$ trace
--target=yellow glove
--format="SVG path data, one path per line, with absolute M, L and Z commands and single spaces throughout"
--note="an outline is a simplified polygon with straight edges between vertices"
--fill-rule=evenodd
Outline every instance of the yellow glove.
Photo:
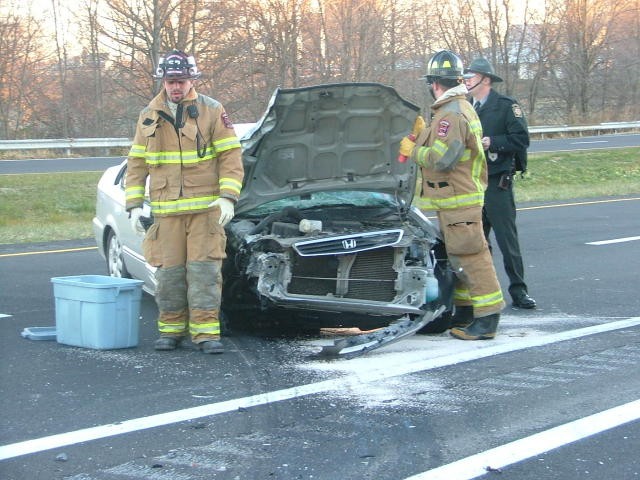
M 426 123 L 424 119 L 421 115 L 418 115 L 414 123 L 412 131 L 412 134 L 417 138 L 422 131 L 426 128 Z
M 415 140 L 415 136 L 414 138 L 412 133 L 411 135 L 403 138 L 400 143 L 399 150 L 399 158 L 398 160 L 402 162 L 406 161 L 406 159 L 410 157 L 416 144 L 413 140 Z
M 411 155 L 415 146 L 415 140 L 418 136 L 426 127 L 426 122 L 422 116 L 418 115 L 415 121 L 413 126 L 412 131 L 408 136 L 402 139 L 400 145 L 399 149 L 398 162 L 404 163 Z

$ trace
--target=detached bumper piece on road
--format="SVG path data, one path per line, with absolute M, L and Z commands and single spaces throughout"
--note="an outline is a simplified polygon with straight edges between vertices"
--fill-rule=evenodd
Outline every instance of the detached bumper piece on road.
M 423 316 L 417 319 L 412 319 L 408 316 L 404 316 L 393 322 L 388 326 L 375 331 L 343 338 L 334 341 L 333 345 L 324 346 L 318 355 L 323 357 L 342 358 L 349 359 L 357 357 L 370 351 L 392 343 L 415 333 L 440 316 L 445 311 L 445 306 L 442 306 L 435 311 L 426 311 Z

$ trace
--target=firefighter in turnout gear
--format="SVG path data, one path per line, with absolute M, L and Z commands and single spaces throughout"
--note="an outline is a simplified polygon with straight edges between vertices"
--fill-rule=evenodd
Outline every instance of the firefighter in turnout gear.
M 421 193 L 417 205 L 424 210 L 435 210 L 451 265 L 456 273 L 456 282 L 454 294 L 455 313 L 452 319 L 451 336 L 465 340 L 491 339 L 495 337 L 500 314 L 505 305 L 482 225 L 482 209 L 485 189 L 487 184 L 487 168 L 481 142 L 482 130 L 477 114 L 466 98 L 467 92 L 463 78 L 463 67 L 461 59 L 451 51 L 443 50 L 435 54 L 429 61 L 425 78 L 433 98 L 431 123 L 419 133 L 414 142 L 407 136 L 401 141 L 399 153 L 411 158 L 421 169 L 422 177 Z M 418 116 L 418 123 L 424 121 Z
M 126 208 L 129 212 L 133 228 L 144 235 L 143 250 L 146 261 L 156 268 L 157 286 L 155 296 L 159 311 L 158 326 L 160 336 L 154 346 L 156 350 L 174 350 L 187 335 L 204 353 L 223 353 L 224 347 L 220 340 L 221 265 L 225 255 L 226 238 L 224 227 L 234 216 L 234 206 L 240 195 L 243 177 L 241 147 L 231 122 L 223 106 L 216 100 L 196 92 L 194 82 L 200 75 L 194 59 L 181 51 L 174 50 L 160 59 L 155 77 L 163 80 L 163 89 L 140 113 L 132 146 L 129 153 L 126 183 Z M 140 221 L 147 177 L 149 181 L 149 196 L 154 222 L 145 235 Z

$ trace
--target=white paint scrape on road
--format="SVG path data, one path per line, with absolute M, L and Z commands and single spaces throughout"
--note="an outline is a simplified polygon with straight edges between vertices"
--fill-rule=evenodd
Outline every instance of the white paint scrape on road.
M 240 408 L 248 408 L 300 397 L 334 391 L 357 390 L 364 385 L 396 377 L 475 360 L 501 354 L 565 341 L 640 325 L 640 316 L 623 320 L 609 322 L 582 328 L 550 334 L 518 338 L 503 336 L 491 342 L 454 342 L 461 350 L 454 353 L 446 354 L 444 349 L 440 350 L 443 354 L 434 357 L 433 352 L 417 351 L 409 353 L 413 356 L 413 361 L 407 361 L 406 352 L 404 356 L 384 355 L 382 362 L 373 362 L 371 358 L 356 359 L 347 363 L 353 367 L 360 366 L 359 372 L 352 375 L 342 375 L 338 378 L 296 386 L 291 388 L 174 411 L 48 436 L 0 446 L 0 460 L 8 459 L 79 443 L 129 433 L 234 411 Z

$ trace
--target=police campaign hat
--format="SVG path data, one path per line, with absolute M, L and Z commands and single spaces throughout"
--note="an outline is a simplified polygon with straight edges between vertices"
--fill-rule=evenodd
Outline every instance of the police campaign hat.
M 495 74 L 492 66 L 489 61 L 484 58 L 477 58 L 471 62 L 468 68 L 465 69 L 465 74 L 470 72 L 480 74 L 489 77 L 494 82 L 501 82 L 504 80 L 502 78 Z

